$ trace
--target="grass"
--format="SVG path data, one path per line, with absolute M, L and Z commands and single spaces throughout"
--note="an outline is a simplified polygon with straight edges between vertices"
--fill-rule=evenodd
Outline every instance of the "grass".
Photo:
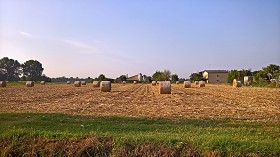
M 116 149 L 129 144 L 139 145 L 145 143 L 163 143 L 172 146 L 176 146 L 183 142 L 191 144 L 195 148 L 202 152 L 210 150 L 216 150 L 221 152 L 232 153 L 236 155 L 244 153 L 255 153 L 280 155 L 280 122 L 251 122 L 244 119 L 180 119 L 152 118 L 105 117 L 75 116 L 52 113 L 48 114 L 32 113 L 0 113 L 0 141 L 15 139 L 22 136 L 64 139 L 76 137 L 84 137 L 94 135 L 100 137 L 108 137 L 113 139 L 113 145 Z

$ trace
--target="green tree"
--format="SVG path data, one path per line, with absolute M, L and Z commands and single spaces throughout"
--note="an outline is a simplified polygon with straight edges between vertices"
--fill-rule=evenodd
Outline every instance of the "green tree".
M 127 79 L 125 75 L 122 75 L 119 77 L 120 81 L 126 81 L 126 79 Z
M 163 80 L 166 81 L 170 80 L 171 75 L 171 71 L 170 70 L 166 70 L 166 68 L 162 73 Z
M 190 76 L 190 81 L 192 82 L 196 81 L 200 81 L 201 80 L 203 76 L 202 77 L 202 73 L 192 73 Z
M 236 70 L 231 70 L 228 75 L 227 78 L 227 80 L 231 85 L 234 79 L 240 80 L 241 79 L 240 75 L 240 71 Z
M 29 60 L 27 61 L 22 65 L 23 69 L 23 74 L 29 79 L 33 81 L 39 81 L 41 78 L 44 68 L 43 69 L 42 65 L 39 61 L 35 60 Z
M 269 73 L 273 76 L 273 78 L 277 77 L 277 76 L 280 71 L 280 66 L 274 64 L 269 64 L 267 67 L 263 67 L 262 69 L 266 75 Z
M 173 74 L 172 76 L 171 74 L 171 81 L 174 82 L 179 81 L 179 78 L 177 74 Z
M 98 81 L 104 81 L 106 78 L 104 74 L 100 74 L 98 78 Z
M 156 81 L 166 81 L 170 80 L 171 74 L 170 70 L 164 70 L 163 72 L 159 71 L 157 71 L 153 74 L 152 79 Z
M 157 71 L 152 75 L 152 79 L 155 81 L 162 81 L 161 74 L 163 74 L 159 71 Z
M 10 59 L 7 57 L 5 57 L 0 60 L 0 80 L 16 81 L 20 80 L 20 79 L 19 75 L 20 76 L 22 72 L 21 70 L 21 67 L 20 63 L 16 60 Z
M 44 74 L 43 74 L 40 79 L 41 81 L 50 82 L 51 82 L 51 78 L 47 76 Z

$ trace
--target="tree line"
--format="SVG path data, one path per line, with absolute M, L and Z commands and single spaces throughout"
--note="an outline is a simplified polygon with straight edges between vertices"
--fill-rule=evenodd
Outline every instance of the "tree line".
M 29 60 L 21 64 L 17 60 L 11 59 L 7 57 L 3 57 L 5 58 L 0 59 L 0 80 L 13 81 L 23 81 L 30 80 L 35 81 L 58 82 L 74 81 L 79 80 L 84 80 L 88 82 L 97 81 L 109 81 L 113 82 L 120 83 L 127 80 L 126 75 L 122 75 L 116 78 L 117 79 L 107 78 L 104 74 L 100 74 L 98 77 L 94 78 L 89 77 L 87 78 L 72 77 L 68 78 L 64 77 L 50 78 L 43 74 L 44 69 L 42 65 L 39 61 L 35 60 Z M 227 79 L 228 83 L 232 83 L 233 79 L 237 79 L 238 80 L 243 81 L 244 76 L 254 76 L 255 82 L 259 83 L 271 81 L 269 80 L 280 77 L 280 66 L 273 64 L 269 64 L 268 66 L 264 67 L 260 70 L 255 71 L 251 71 L 251 69 L 245 70 L 246 69 L 238 70 L 234 69 L 229 72 Z M 152 76 L 143 75 L 143 82 L 150 83 L 153 81 L 170 81 L 174 83 L 177 81 L 181 81 L 188 80 L 183 78 L 179 78 L 177 74 L 171 74 L 171 71 L 166 69 L 162 71 L 157 70 Z M 192 73 L 189 80 L 194 81 L 205 80 L 202 75 L 202 71 L 197 73 Z
M 46 81 L 51 78 L 49 78 L 45 75 L 43 75 L 43 71 L 44 69 L 39 61 L 35 60 L 29 60 L 21 64 L 17 60 L 11 59 L 7 57 L 2 57 L 4 58 L 0 59 L 0 80 L 13 81 L 20 81 L 20 80 L 24 81 L 29 80 L 35 81 L 44 80 Z

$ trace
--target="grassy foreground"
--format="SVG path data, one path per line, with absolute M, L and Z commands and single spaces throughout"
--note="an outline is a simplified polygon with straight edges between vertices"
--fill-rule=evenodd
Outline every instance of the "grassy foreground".
M 138 154 L 146 148 L 150 151 L 164 149 L 171 149 L 170 153 L 175 152 L 174 156 L 178 156 L 178 151 L 180 151 L 179 156 L 183 156 L 191 149 L 199 155 L 214 156 L 242 155 L 251 153 L 259 155 L 272 156 L 280 156 L 280 122 L 250 122 L 244 119 L 179 119 L 151 118 L 106 117 L 75 116 L 62 114 L 16 113 L 0 113 L 0 149 L 1 155 L 9 155 L 11 148 L 15 151 L 25 151 L 24 145 L 31 145 L 32 142 L 39 143 L 41 138 L 41 144 L 46 143 L 46 139 L 60 141 L 58 149 L 63 149 L 62 144 L 67 145 L 79 141 L 85 144 L 85 138 L 95 139 L 91 141 L 98 141 L 98 148 L 94 151 L 100 150 L 99 155 L 104 156 L 109 155 L 124 156 L 124 154 L 134 156 L 139 150 Z M 39 148 L 37 144 L 35 149 Z M 91 151 L 87 148 L 89 153 Z

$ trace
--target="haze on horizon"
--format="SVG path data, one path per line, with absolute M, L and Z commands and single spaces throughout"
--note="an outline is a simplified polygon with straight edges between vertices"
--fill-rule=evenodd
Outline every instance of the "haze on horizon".
M 157 70 L 169 69 L 173 74 L 178 74 L 180 78 L 186 78 L 192 73 L 208 69 L 223 69 L 227 70 L 238 69 L 248 69 L 257 70 L 270 64 L 280 64 L 280 0 L 274 0 L 233 0 L 213 0 L 209 1 L 197 0 L 162 0 L 149 1 L 145 0 L 94 0 L 76 1 L 60 0 L 39 1 L 31 0 L 22 1 L 16 0 L 0 0 L 0 58 L 7 57 L 15 59 L 22 63 L 30 59 L 39 60 L 45 69 L 43 73 L 50 77 L 70 76 L 75 77 L 96 77 L 101 73 L 111 78 L 115 78 L 121 75 L 134 75 L 140 73 L 151 76 Z

